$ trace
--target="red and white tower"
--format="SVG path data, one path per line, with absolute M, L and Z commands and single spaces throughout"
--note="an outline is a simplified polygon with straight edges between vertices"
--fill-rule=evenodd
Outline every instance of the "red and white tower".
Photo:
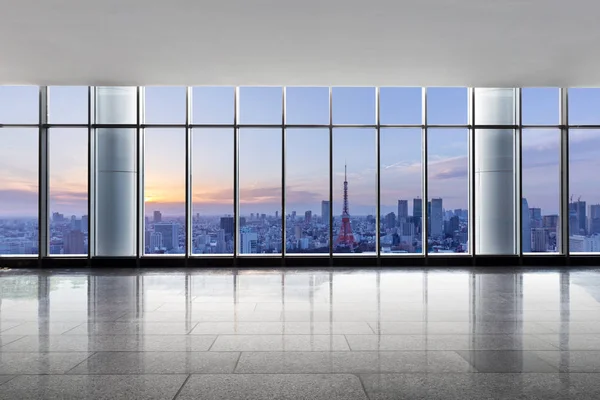
M 345 177 L 343 185 L 343 203 L 342 222 L 339 234 L 336 241 L 336 245 L 341 246 L 347 247 L 351 249 L 355 246 L 355 240 L 352 231 L 349 212 L 348 193 L 347 171 L 347 167 L 345 164 Z

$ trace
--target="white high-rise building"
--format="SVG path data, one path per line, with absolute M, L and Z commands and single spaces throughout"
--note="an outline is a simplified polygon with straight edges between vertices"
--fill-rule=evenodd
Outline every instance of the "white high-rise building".
M 258 234 L 254 232 L 242 232 L 241 234 L 240 253 L 245 254 L 256 254 L 258 251 Z

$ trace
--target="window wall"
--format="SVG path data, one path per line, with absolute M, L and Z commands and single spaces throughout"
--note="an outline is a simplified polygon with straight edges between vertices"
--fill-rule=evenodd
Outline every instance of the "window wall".
M 568 119 L 571 126 L 568 132 L 569 156 L 569 179 L 568 220 L 569 250 L 573 253 L 600 253 L 600 192 L 599 187 L 600 177 L 597 173 L 600 162 L 598 151 L 600 144 L 600 117 L 597 110 L 600 103 L 600 89 L 578 89 L 569 89 Z
M 179 255 L 198 257 L 250 255 L 299 256 L 306 255 L 416 257 L 486 253 L 477 251 L 478 216 L 486 208 L 475 176 L 478 164 L 477 138 L 495 131 L 507 131 L 514 138 L 512 180 L 513 212 L 499 209 L 493 219 L 515 219 L 513 251 L 505 254 L 580 254 L 600 252 L 600 194 L 596 189 L 597 149 L 600 144 L 600 89 L 526 88 L 506 91 L 515 93 L 514 124 L 478 119 L 478 90 L 465 88 L 355 87 L 150 87 L 114 92 L 102 100 L 105 107 L 115 95 L 127 105 L 127 112 L 101 118 L 94 87 L 0 87 L 0 234 L 0 256 L 99 256 L 94 223 L 132 217 L 132 256 Z M 129 147 L 112 160 L 128 166 L 127 187 L 132 208 L 113 208 L 123 216 L 100 215 L 96 204 L 99 148 L 124 143 Z M 101 131 L 109 136 L 96 144 Z M 110 195 L 119 203 L 119 190 Z
M 38 219 L 39 215 L 38 202 L 39 191 L 38 180 L 39 129 L 35 126 L 39 120 L 39 87 L 8 87 L 0 87 L 0 251 L 0 255 L 6 256 L 37 255 L 39 250 L 39 238 Z
M 422 216 L 421 224 L 427 233 L 426 247 L 430 254 L 468 253 L 470 236 L 469 221 L 470 221 L 469 198 L 471 192 L 469 174 L 469 132 L 467 128 L 469 111 L 469 97 L 467 88 L 427 88 L 427 108 L 426 121 L 428 126 L 434 126 L 427 129 L 427 201 L 418 202 L 415 208 Z

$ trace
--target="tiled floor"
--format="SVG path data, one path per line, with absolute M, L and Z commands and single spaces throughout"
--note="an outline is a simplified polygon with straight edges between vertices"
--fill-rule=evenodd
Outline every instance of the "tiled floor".
M 558 270 L 442 269 L 207 270 L 112 270 L 0 271 L 0 399 L 347 399 L 569 399 L 600 399 L 600 270 Z

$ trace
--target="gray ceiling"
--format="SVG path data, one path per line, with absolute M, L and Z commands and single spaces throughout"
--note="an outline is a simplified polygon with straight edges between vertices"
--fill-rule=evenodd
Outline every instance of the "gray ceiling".
M 463 86 L 600 86 L 600 0 L 221 0 L 0 0 L 0 84 L 158 85 L 344 85 Z

